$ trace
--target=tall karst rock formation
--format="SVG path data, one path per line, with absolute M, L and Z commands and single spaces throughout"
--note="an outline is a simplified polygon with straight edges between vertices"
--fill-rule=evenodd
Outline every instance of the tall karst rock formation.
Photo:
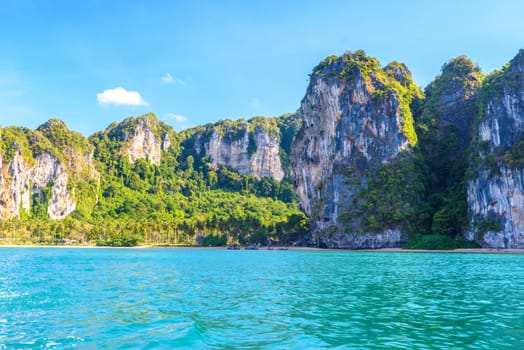
M 296 137 L 291 154 L 292 171 L 302 208 L 311 219 L 313 234 L 321 245 L 329 247 L 356 248 L 374 248 L 399 246 L 407 237 L 416 210 L 417 200 L 424 190 L 417 165 L 418 155 L 412 151 L 417 142 L 410 106 L 412 100 L 421 97 L 421 93 L 412 80 L 410 72 L 405 65 L 394 62 L 382 68 L 376 59 L 366 56 L 362 50 L 354 53 L 349 52 L 340 57 L 330 56 L 314 69 L 306 94 L 297 113 L 303 124 Z
M 479 67 L 465 56 L 459 56 L 445 63 L 440 74 L 425 88 L 425 98 L 423 102 L 415 112 L 416 128 L 420 146 L 427 169 L 426 186 L 429 190 L 426 200 L 428 219 L 427 225 L 421 229 L 422 233 L 444 234 L 451 237 L 461 236 L 467 226 L 467 207 L 466 174 L 468 167 L 468 152 L 474 132 L 474 120 L 477 113 L 477 99 L 482 83 L 482 74 Z
M 177 132 L 151 114 L 116 122 L 88 138 L 69 130 L 61 120 L 52 119 L 35 130 L 19 127 L 0 127 L 0 219 L 62 219 L 68 216 L 85 220 L 121 215 L 147 195 L 154 197 L 155 208 L 165 208 L 165 215 L 184 215 L 177 201 L 200 190 L 220 191 L 220 198 L 233 191 L 280 200 L 296 211 L 296 197 L 311 223 L 310 238 L 321 246 L 347 248 L 374 248 L 399 246 L 414 234 L 439 234 L 476 241 L 483 247 L 504 248 L 524 248 L 524 49 L 501 70 L 484 77 L 477 66 L 463 55 L 444 63 L 441 73 L 426 88 L 425 98 L 405 65 L 395 62 L 384 66 L 361 50 L 327 58 L 314 68 L 306 93 L 296 113 L 276 118 L 255 117 L 249 120 L 226 120 Z M 192 181 L 184 181 L 184 177 L 195 176 Z
M 466 234 L 467 239 L 476 240 L 481 246 L 500 248 L 524 248 L 524 49 L 520 51 L 502 70 L 494 72 L 485 79 L 479 98 L 479 111 L 474 146 L 470 161 L 470 176 L 467 185 L 467 193 L 470 229 Z

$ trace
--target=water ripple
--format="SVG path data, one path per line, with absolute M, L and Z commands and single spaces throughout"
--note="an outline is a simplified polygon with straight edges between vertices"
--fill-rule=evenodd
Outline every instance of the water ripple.
M 0 252 L 0 349 L 23 348 L 80 349 L 146 349 L 173 348 L 248 349 L 252 348 L 287 349 L 333 348 L 338 349 L 495 349 L 524 348 L 524 255 L 354 253 L 350 252 L 241 251 L 170 249 L 119 250 L 115 249 L 62 249 L 2 248 Z

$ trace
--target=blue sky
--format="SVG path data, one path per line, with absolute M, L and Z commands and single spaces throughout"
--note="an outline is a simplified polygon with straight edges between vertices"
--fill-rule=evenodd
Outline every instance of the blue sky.
M 87 136 L 116 120 L 152 112 L 177 130 L 226 118 L 247 118 L 258 115 L 275 116 L 296 110 L 305 92 L 312 68 L 326 56 L 361 49 L 378 58 L 383 65 L 396 59 L 407 64 L 419 85 L 424 86 L 437 75 L 443 63 L 455 56 L 466 54 L 488 72 L 503 66 L 524 46 L 524 1 L 458 1 L 402 1 L 344 0 L 306 1 L 180 1 L 113 1 L 109 0 L 49 1 L 1 0 L 0 8 L 0 124 L 36 127 L 52 117 L 62 118 L 70 128 Z

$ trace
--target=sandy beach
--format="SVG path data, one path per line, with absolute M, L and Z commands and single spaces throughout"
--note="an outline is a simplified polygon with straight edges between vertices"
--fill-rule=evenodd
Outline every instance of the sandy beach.
M 414 249 L 392 248 L 368 249 L 360 249 L 356 250 L 348 249 L 334 249 L 310 247 L 288 247 L 287 251 L 325 251 L 348 252 L 361 252 L 392 253 L 466 253 L 489 254 L 524 254 L 524 249 L 508 249 L 486 248 L 456 249 L 452 250 L 426 250 Z M 3 248 L 55 248 L 62 249 L 66 248 L 81 249 L 161 249 L 165 248 L 170 249 L 185 249 L 208 250 L 226 250 L 226 247 L 209 247 L 187 246 L 168 246 L 146 245 L 141 245 L 130 247 L 116 247 L 89 245 L 28 245 L 4 244 L 6 245 L 0 245 L 0 249 Z M 258 250 L 267 250 L 267 247 L 262 247 Z M 273 251 L 279 251 L 278 247 L 274 247 Z M 245 250 L 243 247 L 241 250 Z

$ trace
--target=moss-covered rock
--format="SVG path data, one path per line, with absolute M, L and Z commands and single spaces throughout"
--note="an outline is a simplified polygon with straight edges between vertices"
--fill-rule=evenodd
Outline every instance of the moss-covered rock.
M 468 153 L 474 130 L 474 119 L 477 112 L 477 99 L 483 79 L 483 75 L 479 67 L 465 56 L 459 56 L 444 64 L 440 74 L 425 89 L 425 99 L 416 114 L 416 127 L 420 142 L 420 149 L 423 155 L 427 168 L 425 183 L 429 191 L 425 200 L 428 206 L 430 218 L 425 226 L 420 228 L 420 232 L 447 235 L 451 237 L 461 236 L 467 224 L 466 175 L 468 164 Z
M 321 244 L 331 247 L 357 248 L 398 246 L 407 239 L 407 225 L 409 221 L 403 212 L 413 215 L 419 198 L 423 196 L 424 187 L 419 180 L 419 168 L 411 165 L 415 164 L 418 156 L 414 148 L 418 142 L 410 105 L 423 97 L 421 90 L 415 85 L 406 66 L 395 61 L 382 68 L 378 60 L 360 51 L 348 52 L 339 57 L 330 56 L 314 68 L 309 86 L 297 115 L 302 119 L 301 128 L 296 135 L 292 150 L 291 161 L 297 189 L 303 209 L 313 220 L 313 234 L 317 236 Z

